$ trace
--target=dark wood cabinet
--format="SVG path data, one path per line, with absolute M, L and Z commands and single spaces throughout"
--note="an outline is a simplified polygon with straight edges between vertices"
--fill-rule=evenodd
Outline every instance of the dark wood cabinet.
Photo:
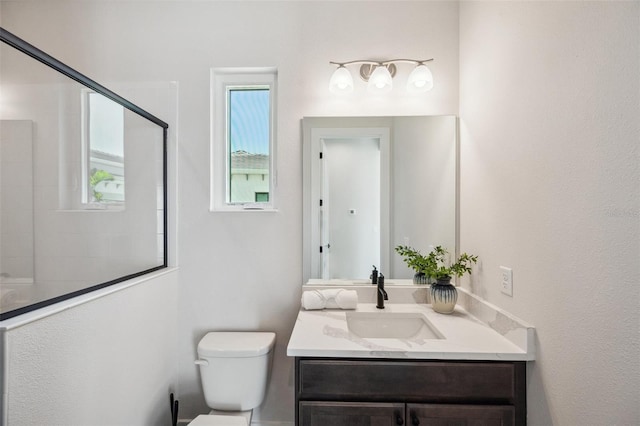
M 477 426 L 526 425 L 526 362 L 456 361 L 317 358 L 296 358 L 296 426 L 380 426 L 403 425 L 458 426 L 472 425 Z
M 406 408 L 407 412 L 406 416 L 408 425 L 435 426 L 513 426 L 515 423 L 515 406 L 475 405 L 451 404 L 407 404 Z
M 361 402 L 357 403 L 339 402 L 305 401 L 299 402 L 299 424 L 311 426 L 378 426 L 401 425 L 405 425 L 405 404 L 401 403 L 369 403 Z

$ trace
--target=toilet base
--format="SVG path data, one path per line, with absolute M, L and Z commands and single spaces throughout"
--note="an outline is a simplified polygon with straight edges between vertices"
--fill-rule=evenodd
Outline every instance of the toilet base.
M 244 417 L 246 420 L 247 426 L 251 424 L 253 410 L 239 411 L 225 411 L 212 409 L 209 414 L 210 415 L 229 416 L 240 417 Z
M 248 426 L 251 424 L 252 410 L 235 412 L 227 411 L 211 410 L 208 415 L 199 415 L 187 426 Z

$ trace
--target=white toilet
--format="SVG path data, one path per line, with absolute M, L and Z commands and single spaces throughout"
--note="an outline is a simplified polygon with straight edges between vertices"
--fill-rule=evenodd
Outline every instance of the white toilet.
M 269 332 L 209 332 L 200 340 L 197 349 L 199 359 L 195 363 L 199 365 L 202 384 L 206 403 L 213 410 L 207 415 L 200 415 L 189 424 L 193 426 L 249 426 L 253 409 L 261 404 L 264 398 L 268 381 L 275 338 L 275 333 Z

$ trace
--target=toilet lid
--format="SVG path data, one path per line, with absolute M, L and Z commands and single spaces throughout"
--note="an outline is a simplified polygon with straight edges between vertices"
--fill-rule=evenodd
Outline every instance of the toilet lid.
M 247 422 L 245 417 L 241 416 L 212 415 L 211 415 L 198 415 L 193 421 L 188 424 L 188 426 L 247 426 Z
M 275 340 L 275 333 L 269 332 L 208 332 L 201 340 L 198 345 L 198 356 L 203 357 L 254 357 L 261 356 L 270 352 L 273 347 Z

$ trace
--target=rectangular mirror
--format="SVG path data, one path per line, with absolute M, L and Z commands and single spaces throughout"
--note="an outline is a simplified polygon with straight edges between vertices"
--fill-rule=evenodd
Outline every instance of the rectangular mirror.
M 167 124 L 90 79 L 8 32 L 0 29 L 0 200 L 0 319 L 5 319 L 159 269 L 167 266 L 166 153 Z
M 394 251 L 396 245 L 408 245 L 425 252 L 438 245 L 445 247 L 452 253 L 456 252 L 457 232 L 457 118 L 453 116 L 397 116 L 393 117 L 307 117 L 303 119 L 303 239 L 303 282 L 313 279 L 367 282 L 374 264 L 388 279 L 410 279 L 414 274 Z

